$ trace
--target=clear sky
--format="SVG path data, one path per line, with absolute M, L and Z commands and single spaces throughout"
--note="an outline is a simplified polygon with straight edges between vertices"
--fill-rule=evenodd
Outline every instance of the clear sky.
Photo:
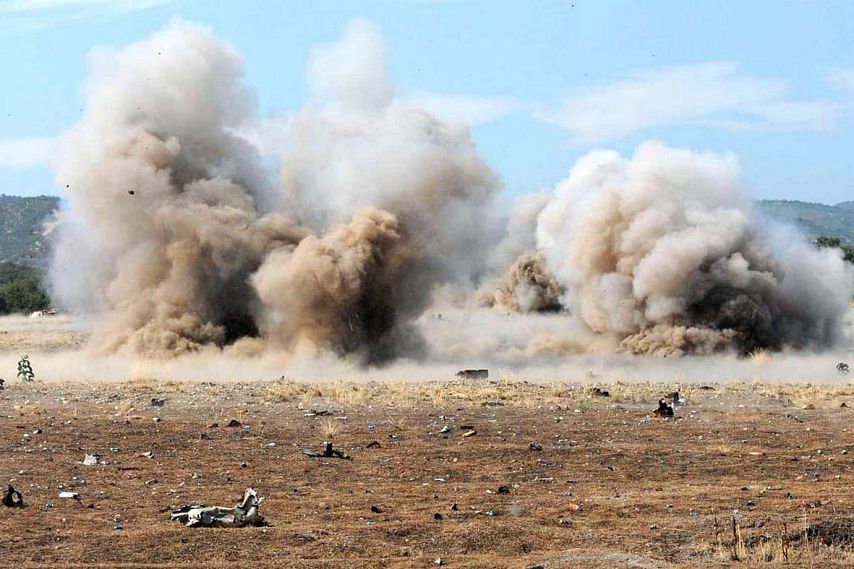
M 54 137 L 80 120 L 89 49 L 99 45 L 119 46 L 147 37 L 176 15 L 211 27 L 217 37 L 233 43 L 245 57 L 246 83 L 256 91 L 260 115 L 273 119 L 297 111 L 306 99 L 305 65 L 312 45 L 334 41 L 352 17 L 364 17 L 379 25 L 387 41 L 397 96 L 418 102 L 440 115 L 468 121 L 481 154 L 502 179 L 506 198 L 552 185 L 564 177 L 575 159 L 593 148 L 608 147 L 629 154 L 638 143 L 650 138 L 696 150 L 731 151 L 738 156 L 750 195 L 759 198 L 798 199 L 831 203 L 854 199 L 854 1 L 632 1 L 598 0 L 553 1 L 379 0 L 367 1 L 179 0 L 0 0 L 0 193 L 30 195 L 55 192 L 48 165 Z

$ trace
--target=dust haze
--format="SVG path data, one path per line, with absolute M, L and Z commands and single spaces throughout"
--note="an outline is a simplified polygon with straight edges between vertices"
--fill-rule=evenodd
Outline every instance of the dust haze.
M 83 120 L 63 137 L 54 167 L 55 181 L 65 200 L 56 228 L 49 283 L 54 304 L 72 313 L 87 337 L 82 346 L 45 352 L 35 363 L 51 379 L 137 377 L 205 379 L 303 377 L 423 378 L 449 375 L 461 367 L 490 367 L 504 377 L 598 376 L 642 380 L 656 374 L 708 381 L 711 360 L 717 377 L 830 378 L 852 345 L 851 300 L 854 295 L 854 272 L 835 249 L 816 250 L 798 231 L 760 218 L 745 195 L 736 157 L 672 148 L 656 142 L 643 143 L 628 157 L 602 149 L 583 156 L 556 187 L 524 196 L 506 213 L 499 202 L 500 180 L 479 155 L 466 125 L 434 116 L 397 98 L 388 70 L 389 56 L 380 29 L 366 20 L 353 20 L 336 42 L 316 47 L 307 62 L 307 104 L 285 120 L 260 120 L 238 51 L 196 24 L 177 20 L 147 39 L 120 49 L 93 51 Z M 766 350 L 775 354 L 762 366 L 744 356 Z

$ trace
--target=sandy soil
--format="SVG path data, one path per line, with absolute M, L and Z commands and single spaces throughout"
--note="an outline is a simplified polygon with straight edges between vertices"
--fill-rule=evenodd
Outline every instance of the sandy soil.
M 655 402 L 671 385 L 603 385 L 610 397 L 592 396 L 590 385 L 470 382 L 354 384 L 234 383 L 25 384 L 14 380 L 0 394 L 0 475 L 24 494 L 26 509 L 0 508 L 0 548 L 3 566 L 172 567 L 455 567 L 706 567 L 726 565 L 734 554 L 744 563 L 785 566 L 851 567 L 851 528 L 821 533 L 820 521 L 848 522 L 854 513 L 853 387 L 733 385 L 686 388 L 674 421 L 650 418 Z M 269 528 L 193 529 L 169 521 L 168 511 L 187 502 L 232 506 L 250 485 L 267 499 L 262 506 Z M 329 438 L 353 460 L 308 458 L 299 449 L 317 448 Z M 82 465 L 85 453 L 98 453 L 103 464 Z M 78 491 L 80 500 L 58 499 L 61 490 Z M 151 398 L 166 399 L 162 407 L 151 405 Z M 240 420 L 242 427 L 226 427 L 230 419 Z

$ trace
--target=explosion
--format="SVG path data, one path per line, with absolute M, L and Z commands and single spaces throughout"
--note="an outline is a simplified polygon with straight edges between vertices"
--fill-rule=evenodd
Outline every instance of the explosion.
M 486 235 L 474 221 L 490 206 L 496 185 L 494 176 L 476 154 L 465 128 L 449 126 L 393 100 L 378 31 L 365 21 L 353 21 L 340 43 L 317 50 L 309 67 L 315 101 L 293 119 L 282 158 L 283 186 L 270 182 L 257 151 L 236 133 L 252 118 L 251 95 L 241 83 L 241 61 L 235 51 L 198 26 L 177 20 L 149 39 L 101 57 L 90 85 L 85 119 L 65 139 L 56 170 L 57 184 L 66 189 L 68 210 L 59 226 L 52 269 L 53 296 L 61 305 L 96 316 L 93 346 L 104 352 L 122 351 L 166 355 L 230 344 L 239 338 L 258 337 L 276 349 L 331 351 L 375 363 L 404 351 L 399 336 L 426 302 L 434 284 L 478 269 L 476 249 Z
M 706 354 L 732 347 L 744 353 L 758 348 L 818 348 L 831 345 L 837 338 L 852 292 L 852 272 L 836 251 L 820 251 L 788 232 L 771 227 L 754 213 L 739 184 L 737 163 L 732 156 L 676 150 L 657 143 L 644 143 L 628 161 L 614 152 L 598 151 L 581 158 L 538 217 L 537 243 L 567 293 L 566 307 L 595 333 L 616 335 L 624 352 L 647 354 Z
M 612 347 L 633 354 L 706 354 L 723 350 L 822 348 L 835 342 L 854 287 L 852 272 L 834 250 L 817 251 L 798 237 L 757 217 L 739 186 L 736 160 L 730 155 L 697 154 L 652 143 L 642 144 L 629 160 L 606 150 L 582 157 L 556 190 L 522 196 L 512 211 L 504 239 L 498 239 L 496 207 L 497 178 L 479 156 L 466 126 L 442 121 L 395 98 L 382 36 L 374 25 L 354 19 L 338 42 L 314 49 L 308 67 L 310 98 L 303 110 L 263 127 L 274 130 L 280 171 L 278 178 L 247 135 L 257 123 L 252 94 L 242 83 L 242 62 L 235 50 L 201 27 L 177 20 L 148 39 L 116 51 L 96 52 L 83 121 L 65 136 L 55 168 L 56 184 L 66 192 L 67 204 L 58 225 L 51 271 L 52 297 L 57 304 L 93 318 L 92 346 L 98 351 L 167 356 L 230 345 L 235 352 L 330 353 L 365 364 L 380 364 L 399 357 L 437 356 L 436 330 L 424 330 L 422 317 L 439 290 L 475 291 L 481 303 L 510 313 L 553 312 L 548 321 L 555 329 L 585 330 L 572 337 L 539 336 L 524 354 L 567 354 Z M 484 346 L 497 331 L 488 330 L 479 339 Z M 453 345 L 472 345 L 468 338 Z

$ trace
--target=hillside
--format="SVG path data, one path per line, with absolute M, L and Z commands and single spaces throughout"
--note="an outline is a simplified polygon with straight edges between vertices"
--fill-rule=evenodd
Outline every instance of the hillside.
M 822 204 L 798 201 L 776 200 L 763 200 L 757 203 L 761 211 L 770 217 L 799 226 L 807 233 L 813 237 L 822 235 L 827 236 L 836 236 L 850 243 L 854 243 L 854 201 L 843 202 L 833 206 Z
M 10 262 L 32 266 L 42 265 L 48 254 L 48 244 L 43 232 L 43 224 L 58 206 L 59 199 L 54 196 L 25 197 L 0 195 L 0 262 Z M 843 202 L 832 206 L 817 203 L 781 200 L 763 200 L 757 203 L 761 211 L 770 217 L 799 226 L 813 238 L 820 235 L 837 236 L 850 243 L 854 243 L 854 201 Z
M 0 262 L 9 262 L 33 266 L 41 264 L 48 255 L 47 241 L 43 234 L 43 224 L 58 206 L 59 199 L 54 196 L 20 197 L 16 196 L 0 195 Z

